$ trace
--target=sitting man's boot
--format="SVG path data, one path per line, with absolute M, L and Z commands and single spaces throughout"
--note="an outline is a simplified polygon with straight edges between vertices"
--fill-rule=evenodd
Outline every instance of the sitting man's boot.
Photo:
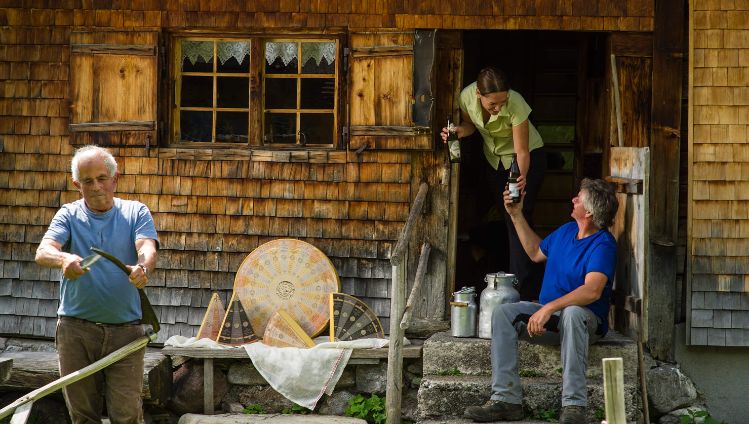
M 482 406 L 472 406 L 465 409 L 464 416 L 478 422 L 507 421 L 515 421 L 523 419 L 524 415 L 522 405 L 518 404 L 514 404 L 496 400 L 489 400 Z
M 559 422 L 561 424 L 586 424 L 586 414 L 585 407 L 579 406 L 572 405 L 568 406 L 563 406 Z

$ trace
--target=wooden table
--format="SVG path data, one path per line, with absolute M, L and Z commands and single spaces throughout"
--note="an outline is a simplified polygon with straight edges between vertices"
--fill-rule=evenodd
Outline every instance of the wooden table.
M 247 352 L 242 348 L 220 349 L 192 348 L 185 348 L 171 347 L 167 346 L 162 349 L 162 354 L 170 356 L 181 356 L 191 358 L 203 359 L 204 369 L 204 414 L 214 414 L 213 393 L 213 359 L 249 359 Z M 383 360 L 387 360 L 388 354 L 388 347 L 375 349 L 354 349 L 348 364 L 352 365 L 369 364 L 376 364 Z M 417 358 L 421 357 L 422 345 L 411 345 L 403 347 L 403 358 Z

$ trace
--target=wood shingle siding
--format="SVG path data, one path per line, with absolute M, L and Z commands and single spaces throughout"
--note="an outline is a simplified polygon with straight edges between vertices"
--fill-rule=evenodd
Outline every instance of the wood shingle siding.
M 691 11 L 690 44 L 690 92 L 691 111 L 689 124 L 691 147 L 689 182 L 689 211 L 688 224 L 691 230 L 688 246 L 689 285 L 688 290 L 688 343 L 695 345 L 730 346 L 745 346 L 749 344 L 749 261 L 747 257 L 749 242 L 749 141 L 747 133 L 749 118 L 749 57 L 745 53 L 749 47 L 748 24 L 749 5 L 744 2 L 721 4 L 714 2 L 693 2 Z

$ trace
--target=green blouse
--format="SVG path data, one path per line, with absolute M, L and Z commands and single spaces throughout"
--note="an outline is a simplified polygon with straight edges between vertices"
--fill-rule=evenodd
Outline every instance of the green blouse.
M 500 159 L 505 169 L 509 169 L 514 151 L 512 132 L 512 127 L 523 123 L 531 113 L 531 109 L 522 96 L 513 90 L 509 90 L 506 104 L 502 106 L 498 115 L 490 115 L 488 122 L 484 124 L 481 104 L 476 94 L 477 85 L 475 81 L 461 92 L 459 103 L 461 110 L 467 114 L 484 140 L 483 149 L 486 159 L 494 169 L 498 169 Z M 544 145 L 541 136 L 529 120 L 529 152 Z

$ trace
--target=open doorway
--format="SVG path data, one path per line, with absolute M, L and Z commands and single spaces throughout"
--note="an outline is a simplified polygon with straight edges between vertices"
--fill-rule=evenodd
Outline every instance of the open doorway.
M 548 156 L 548 167 L 532 219 L 535 230 L 543 237 L 568 220 L 573 196 L 582 177 L 600 178 L 602 173 L 602 153 L 607 127 L 607 110 L 599 106 L 605 103 L 606 42 L 608 34 L 547 31 L 481 31 L 464 31 L 463 38 L 464 54 L 463 87 L 473 83 L 482 67 L 494 66 L 505 71 L 513 89 L 521 94 L 533 110 L 529 118 L 543 138 Z M 489 182 L 491 169 L 483 155 L 481 136 L 476 132 L 461 143 L 463 157 L 461 166 L 455 287 L 472 286 L 479 292 L 485 287 L 484 276 L 488 272 L 508 271 L 508 246 L 503 207 Z M 586 119 L 592 113 L 596 119 Z

